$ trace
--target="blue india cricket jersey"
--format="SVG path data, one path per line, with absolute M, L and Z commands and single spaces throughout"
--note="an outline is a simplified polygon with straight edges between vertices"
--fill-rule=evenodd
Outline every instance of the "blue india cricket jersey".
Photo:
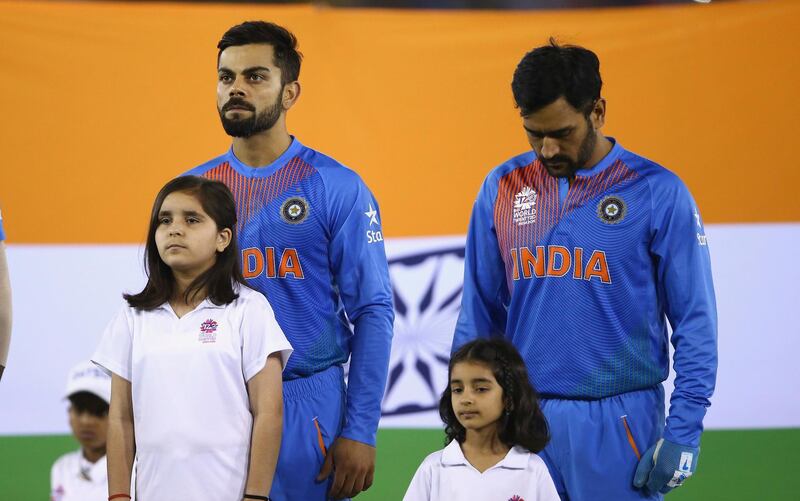
M 343 435 L 373 445 L 387 373 L 393 326 L 393 304 L 377 202 L 359 176 L 333 159 L 303 145 L 294 137 L 290 147 L 270 165 L 254 168 L 239 162 L 232 150 L 186 173 L 223 181 L 231 190 L 238 206 L 238 239 L 244 276 L 249 286 L 261 292 L 269 299 L 281 327 L 295 350 L 284 372 L 284 380 L 305 377 L 346 362 L 352 356 L 349 378 L 347 421 Z M 355 326 L 351 332 L 348 320 Z
M 551 177 L 532 151 L 518 156 L 489 173 L 475 202 L 467 241 L 462 309 L 454 338 L 454 349 L 477 336 L 506 335 L 514 342 L 525 360 L 533 383 L 540 393 L 552 398 L 595 399 L 651 387 L 667 379 L 669 369 L 668 322 L 673 329 L 674 367 L 677 373 L 665 438 L 688 445 L 699 442 L 702 420 L 715 384 L 717 361 L 717 320 L 709 254 L 702 220 L 690 193 L 677 176 L 653 162 L 627 151 L 616 142 L 607 156 L 594 168 L 578 171 L 571 187 L 567 180 Z

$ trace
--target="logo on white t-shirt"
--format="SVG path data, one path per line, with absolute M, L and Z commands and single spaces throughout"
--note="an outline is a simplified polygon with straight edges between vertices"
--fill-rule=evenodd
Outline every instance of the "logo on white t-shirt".
M 214 343 L 216 340 L 216 331 L 218 326 L 217 322 L 212 319 L 208 319 L 201 324 L 200 329 L 199 341 L 202 343 Z

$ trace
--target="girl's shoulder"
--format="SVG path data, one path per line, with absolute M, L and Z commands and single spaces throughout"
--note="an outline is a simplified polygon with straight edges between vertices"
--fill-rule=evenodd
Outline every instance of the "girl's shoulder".
M 536 453 L 534 453 L 520 446 L 514 446 L 512 450 L 518 457 L 527 459 L 527 471 L 536 471 L 544 469 L 546 470 L 547 466 L 543 459 Z
M 434 466 L 442 464 L 443 455 L 444 453 L 444 449 L 440 449 L 442 450 L 435 451 L 429 454 L 422 462 L 421 466 Z
M 259 306 L 269 305 L 269 304 L 266 298 L 262 293 L 243 284 L 236 283 L 234 287 L 234 290 L 238 296 L 229 306 L 236 307 L 240 307 L 249 304 Z

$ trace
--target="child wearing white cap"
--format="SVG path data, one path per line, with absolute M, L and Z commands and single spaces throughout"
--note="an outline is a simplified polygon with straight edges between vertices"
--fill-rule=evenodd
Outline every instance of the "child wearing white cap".
M 90 362 L 85 362 L 76 366 L 70 371 L 67 382 L 65 397 L 70 400 L 69 415 L 69 422 L 73 435 L 81 445 L 80 449 L 61 456 L 54 464 L 51 470 L 51 501 L 105 501 L 108 495 L 106 463 L 106 437 L 108 425 L 108 414 L 111 392 L 111 377 L 98 367 Z

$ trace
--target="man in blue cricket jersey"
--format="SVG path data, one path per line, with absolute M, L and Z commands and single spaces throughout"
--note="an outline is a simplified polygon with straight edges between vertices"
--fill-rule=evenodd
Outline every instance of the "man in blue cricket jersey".
M 597 55 L 585 48 L 561 45 L 551 42 L 526 54 L 514 73 L 512 89 L 532 151 L 510 159 L 488 174 L 474 205 L 467 241 L 462 309 L 455 334 L 453 349 L 478 336 L 505 335 L 518 347 L 526 362 L 532 382 L 541 394 L 552 437 L 543 454 L 562 498 L 574 501 L 657 499 L 692 475 L 697 464 L 703 418 L 715 385 L 717 362 L 717 321 L 708 247 L 700 214 L 686 186 L 672 172 L 623 148 L 619 142 L 601 133 L 606 111 Z M 669 374 L 668 321 L 673 330 L 675 387 L 665 421 L 663 382 Z
M 295 350 L 284 372 L 284 429 L 275 480 L 269 497 L 275 501 L 347 498 L 369 488 L 373 480 L 376 435 L 387 374 L 393 326 L 393 304 L 377 201 L 357 174 L 340 163 L 304 145 L 287 132 L 285 116 L 300 96 L 299 74 L 301 58 L 294 35 L 279 25 L 259 21 L 240 24 L 229 29 L 219 42 L 217 104 L 223 128 L 234 139 L 230 151 L 188 172 L 225 182 L 237 200 L 243 273 L 249 285 L 267 295 L 278 321 Z M 350 358 L 349 383 L 345 389 L 342 365 Z M 248 493 L 251 499 L 264 499 L 260 493 Z

